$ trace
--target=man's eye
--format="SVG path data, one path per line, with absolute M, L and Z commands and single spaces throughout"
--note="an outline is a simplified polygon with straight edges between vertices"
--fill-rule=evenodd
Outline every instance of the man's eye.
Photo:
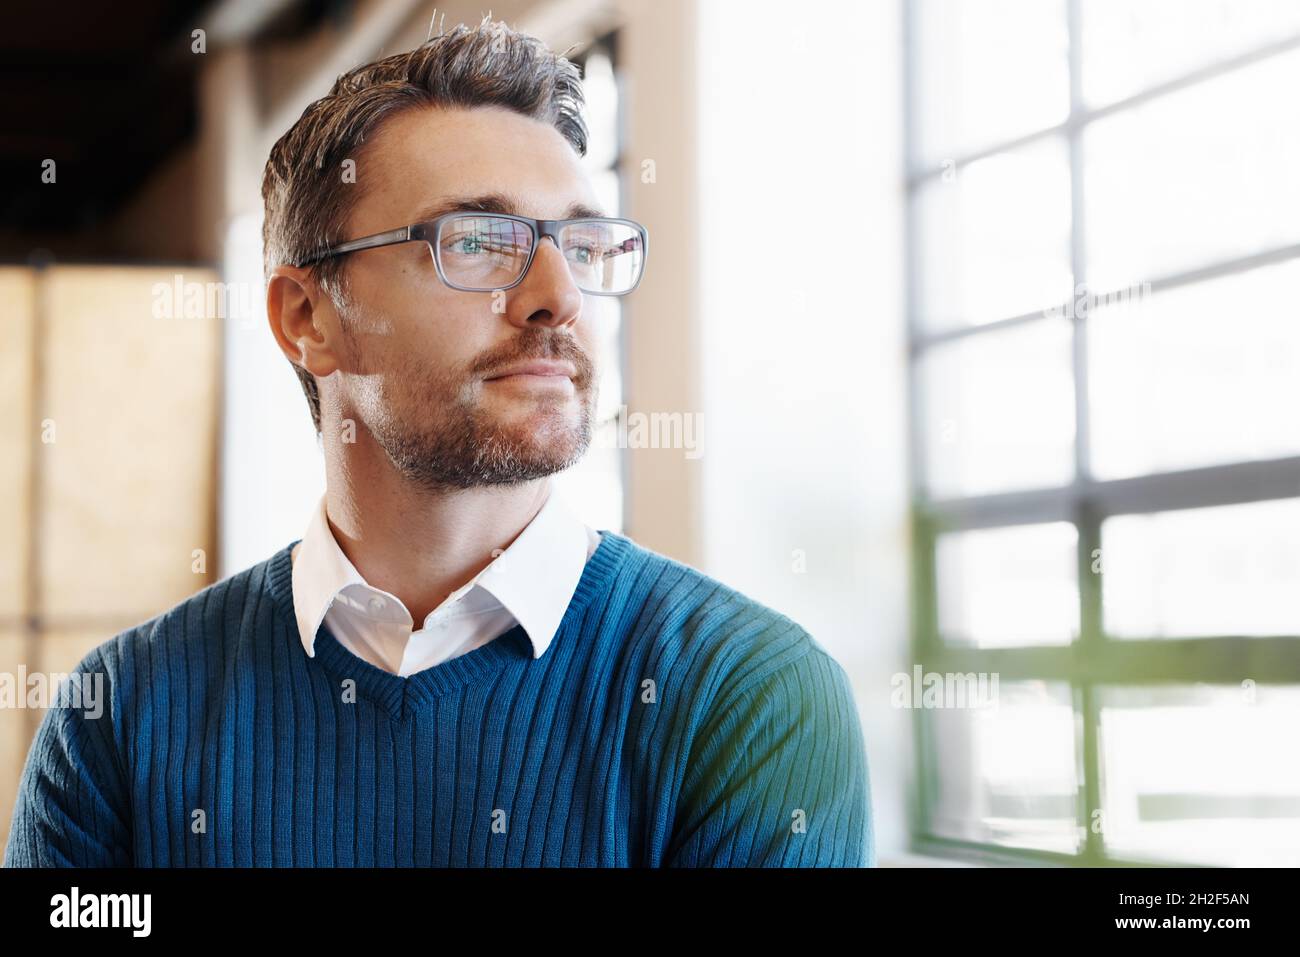
M 473 234 L 463 234 L 458 236 L 451 237 L 448 241 L 447 248 L 449 252 L 460 254 L 474 254 L 482 251 L 485 245 L 483 237 Z
M 569 248 L 569 258 L 574 261 L 584 265 L 588 265 L 594 262 L 599 258 L 597 250 L 595 247 L 587 245 L 571 245 Z

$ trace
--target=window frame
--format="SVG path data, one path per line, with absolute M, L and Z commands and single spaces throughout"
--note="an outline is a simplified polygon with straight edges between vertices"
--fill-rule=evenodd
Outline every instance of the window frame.
M 615 123 L 616 137 L 610 161 L 597 171 L 615 175 L 618 188 L 618 216 L 622 217 L 628 207 L 628 176 L 626 168 L 629 114 L 620 53 L 622 25 L 617 24 L 592 32 L 589 38 L 566 56 L 579 69 L 585 85 L 587 74 L 587 61 L 592 54 L 601 53 L 609 59 L 616 87 Z M 593 437 L 602 429 L 618 423 L 618 407 L 626 407 L 629 360 L 626 328 L 630 306 L 622 297 L 607 297 L 608 308 L 617 309 L 619 317 L 616 349 L 621 387 L 618 406 L 612 417 L 592 420 Z M 620 527 L 614 531 L 625 531 L 629 522 L 629 495 L 631 471 L 629 449 L 621 448 L 618 455 L 618 477 L 621 506 Z
M 1102 522 L 1112 516 L 1295 498 L 1300 495 L 1300 455 L 1261 461 L 1247 461 L 1112 480 L 1091 477 L 1087 349 L 1088 317 L 1064 304 L 1063 319 L 1041 310 L 980 325 L 940 331 L 924 329 L 919 312 L 921 228 L 917 211 L 919 190 L 949 169 L 1037 142 L 1063 136 L 1068 150 L 1071 197 L 1070 258 L 1075 288 L 1088 291 L 1083 193 L 1082 140 L 1084 130 L 1095 121 L 1300 47 L 1300 34 L 1209 63 L 1105 105 L 1088 108 L 1082 97 L 1081 0 L 1065 0 L 1068 32 L 1069 114 L 1064 122 L 936 163 L 921 165 L 917 158 L 918 31 L 911 0 L 901 0 L 903 30 L 906 306 L 909 467 L 912 543 L 910 660 L 929 673 L 998 673 L 1001 679 L 1061 681 L 1069 684 L 1075 717 L 1079 785 L 1077 824 L 1084 838 L 1077 854 L 1062 853 L 952 838 L 933 833 L 930 792 L 943 771 L 935 766 L 932 731 L 924 708 L 913 708 L 913 742 L 918 786 L 914 788 L 912 850 L 988 863 L 1102 866 L 1139 866 L 1180 862 L 1127 859 L 1107 852 L 1101 811 L 1100 688 L 1197 682 L 1231 686 L 1247 676 L 1264 685 L 1300 685 L 1300 636 L 1215 636 L 1191 638 L 1109 638 L 1102 629 L 1102 570 L 1093 573 L 1094 555 L 1099 554 Z M 925 477 L 925 402 L 919 364 L 932 348 L 970 336 L 992 333 L 1036 321 L 1071 322 L 1075 413 L 1075 465 L 1072 482 L 1060 487 L 946 498 L 930 498 Z M 1070 645 L 1017 648 L 970 648 L 945 644 L 939 636 L 935 558 L 937 537 L 947 532 L 1068 521 L 1078 532 L 1077 563 L 1080 632 Z M 1300 257 L 1300 244 L 1291 244 L 1151 278 L 1150 295 Z

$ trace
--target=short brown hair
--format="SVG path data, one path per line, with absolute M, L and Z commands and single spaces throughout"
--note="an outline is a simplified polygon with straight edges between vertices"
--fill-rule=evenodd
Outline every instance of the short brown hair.
M 587 152 L 587 130 L 581 114 L 583 101 L 579 69 L 562 54 L 553 53 L 539 39 L 517 32 L 487 15 L 475 28 L 460 24 L 449 32 L 439 33 L 409 52 L 392 55 L 340 75 L 327 95 L 313 102 L 273 147 L 265 167 L 262 188 L 265 210 L 263 231 L 265 273 L 281 263 L 300 264 L 330 245 L 347 239 L 340 233 L 360 196 L 356 185 L 344 183 L 340 168 L 346 158 L 356 160 L 384 121 L 402 111 L 422 106 L 468 107 L 497 106 L 552 124 L 581 156 Z M 345 294 L 345 257 L 331 257 L 315 263 L 310 272 L 335 301 Z M 321 429 L 319 392 L 313 376 L 304 367 L 291 362 L 304 390 L 318 435 Z

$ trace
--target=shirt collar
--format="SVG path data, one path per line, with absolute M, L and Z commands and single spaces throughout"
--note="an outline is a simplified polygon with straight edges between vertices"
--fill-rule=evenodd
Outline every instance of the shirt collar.
M 596 538 L 552 487 L 542 508 L 516 539 L 473 579 L 452 594 L 456 598 L 479 586 L 509 611 L 522 626 L 533 647 L 534 658 L 539 658 L 549 647 L 575 591 Z M 338 544 L 327 522 L 326 495 L 322 495 L 313 512 L 292 567 L 293 600 L 301 641 L 308 656 L 314 656 L 315 638 L 335 597 L 347 586 L 357 584 L 397 602 L 397 598 L 365 581 Z

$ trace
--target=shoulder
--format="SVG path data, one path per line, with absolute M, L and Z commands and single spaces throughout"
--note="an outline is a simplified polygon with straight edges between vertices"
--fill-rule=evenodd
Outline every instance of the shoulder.
M 699 677 L 699 688 L 717 703 L 774 680 L 778 675 L 818 675 L 846 681 L 843 669 L 822 644 L 798 622 L 782 612 L 700 570 L 625 538 L 631 560 L 624 566 L 632 571 L 627 588 L 628 599 L 636 604 L 637 627 L 649 628 L 663 652 L 688 658 Z

